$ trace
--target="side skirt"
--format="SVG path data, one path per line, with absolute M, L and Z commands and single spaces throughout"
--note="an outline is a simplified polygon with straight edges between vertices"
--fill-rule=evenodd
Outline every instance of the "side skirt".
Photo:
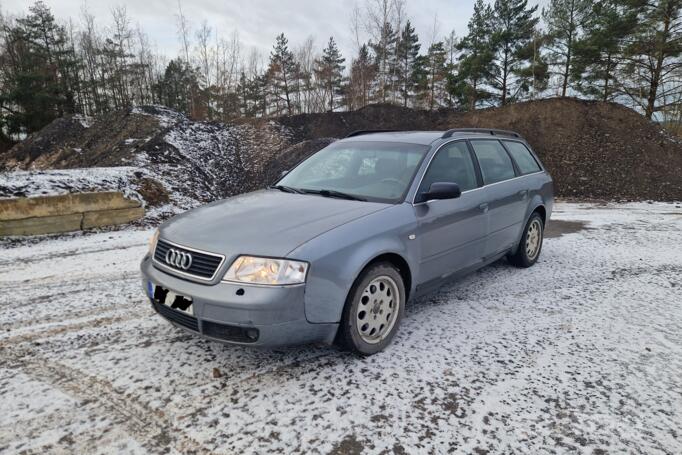
M 506 250 L 496 255 L 486 258 L 481 262 L 472 266 L 462 269 L 442 277 L 417 285 L 414 295 L 410 300 L 413 298 L 417 298 L 433 292 L 442 286 L 457 280 L 500 259 L 509 253 L 512 250 Z

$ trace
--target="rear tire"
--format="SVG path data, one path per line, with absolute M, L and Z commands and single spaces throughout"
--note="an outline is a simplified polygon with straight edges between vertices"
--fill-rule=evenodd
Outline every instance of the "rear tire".
M 358 354 L 366 356 L 379 352 L 389 345 L 398 329 L 404 313 L 405 299 L 406 294 L 403 281 L 398 269 L 388 262 L 382 262 L 370 266 L 363 271 L 351 288 L 347 297 L 337 340 L 341 346 Z
M 541 216 L 537 212 L 533 212 L 524 229 L 522 237 L 515 254 L 508 256 L 510 263 L 518 267 L 526 268 L 530 267 L 536 263 L 539 257 L 541 252 L 544 234 L 544 224 Z

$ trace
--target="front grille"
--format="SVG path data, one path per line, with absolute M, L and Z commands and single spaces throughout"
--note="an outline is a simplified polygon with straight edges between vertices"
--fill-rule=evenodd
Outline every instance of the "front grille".
M 224 257 L 219 255 L 195 251 L 172 244 L 163 240 L 159 239 L 154 254 L 154 260 L 164 266 L 180 273 L 187 274 L 206 280 L 211 280 L 222 263 Z M 189 254 L 193 257 L 191 265 L 186 271 L 180 268 L 170 264 L 166 263 L 166 255 L 171 248 L 179 252 Z
M 165 305 L 159 303 L 155 301 L 153 304 L 155 309 L 160 315 L 169 320 L 189 329 L 194 331 L 199 332 L 198 324 L 198 320 L 194 317 L 185 313 L 172 309 Z
M 259 332 L 256 328 L 247 328 L 216 323 L 204 320 L 202 323 L 202 331 L 204 335 L 223 340 L 228 341 L 247 343 L 252 343 L 258 340 Z

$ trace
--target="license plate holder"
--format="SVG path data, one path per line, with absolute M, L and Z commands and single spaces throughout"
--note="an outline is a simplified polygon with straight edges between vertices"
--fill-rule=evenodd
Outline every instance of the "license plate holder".
M 194 316 L 192 297 L 186 296 L 175 292 L 161 286 L 150 283 L 151 287 L 153 290 L 152 297 L 155 302 L 166 306 L 172 309 L 189 315 Z

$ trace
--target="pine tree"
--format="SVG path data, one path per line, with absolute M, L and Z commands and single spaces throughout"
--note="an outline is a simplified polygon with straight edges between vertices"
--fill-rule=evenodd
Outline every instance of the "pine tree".
M 517 86 L 517 95 L 516 99 L 522 99 L 523 95 L 530 95 L 530 99 L 534 99 L 547 88 L 549 79 L 549 65 L 542 49 L 545 43 L 546 37 L 536 30 L 529 44 L 519 50 L 519 58 L 527 63 L 518 67 L 515 73 Z
M 317 78 L 320 82 L 323 89 L 329 98 L 329 110 L 333 111 L 335 106 L 334 101 L 336 96 L 340 95 L 342 87 L 344 66 L 345 58 L 342 57 L 333 37 L 330 37 L 327 47 L 323 50 L 323 54 L 321 58 L 316 60 L 315 65 L 315 73 Z
M 572 69 L 573 77 L 579 91 L 585 95 L 605 101 L 613 99 L 618 93 L 618 72 L 623 60 L 627 38 L 634 32 L 637 22 L 637 11 L 629 0 L 601 0 L 593 4 L 590 19 L 585 25 L 585 35 L 576 43 L 575 64 Z
M 493 12 L 492 8 L 481 0 L 477 0 L 474 7 L 474 12 L 468 24 L 468 34 L 463 38 L 458 47 L 462 53 L 459 63 L 459 74 L 457 78 L 457 84 L 453 88 L 463 104 L 471 110 L 475 109 L 478 102 L 489 98 L 490 94 L 483 87 L 483 83 L 491 77 L 494 56 L 491 43 Z
M 447 54 L 443 42 L 438 42 L 431 45 L 426 54 L 418 58 L 416 74 L 420 94 L 419 97 L 424 107 L 430 110 L 440 107 L 441 102 L 444 98 L 446 93 L 448 68 L 446 64 L 447 60 Z
M 492 71 L 488 80 L 491 87 L 498 93 L 494 94 L 503 106 L 510 101 L 516 99 L 521 91 L 528 86 L 528 81 L 521 77 L 521 73 L 525 73 L 524 69 L 530 64 L 529 53 L 531 58 L 534 53 L 529 51 L 533 46 L 533 39 L 535 28 L 539 20 L 535 15 L 538 7 L 527 7 L 528 0 L 496 0 L 493 9 L 493 20 L 492 47 L 494 54 Z
M 247 96 L 251 106 L 247 116 L 258 117 L 266 117 L 268 108 L 267 101 L 269 79 L 267 73 L 266 74 L 254 75 L 247 85 Z
M 415 83 L 415 62 L 419 53 L 420 46 L 418 35 L 408 19 L 403 29 L 397 44 L 397 76 L 399 88 L 403 101 L 403 106 L 407 106 L 409 98 L 414 89 Z
M 357 109 L 366 106 L 369 102 L 371 94 L 370 91 L 376 76 L 376 66 L 370 54 L 369 45 L 363 44 L 360 48 L 357 58 L 353 60 L 351 67 L 347 95 L 349 98 L 347 103 L 349 109 Z
M 16 25 L 8 31 L 12 68 L 6 68 L 5 92 L 3 104 L 15 106 L 13 115 L 6 121 L 10 134 L 37 131 L 56 118 L 68 113 L 75 112 L 76 103 L 75 99 L 78 89 L 75 85 L 74 75 L 78 70 L 78 64 L 72 49 L 68 44 L 65 28 L 56 23 L 54 17 L 48 7 L 43 2 L 39 1 L 30 7 L 28 16 L 16 20 Z
M 169 62 L 162 77 L 158 81 L 156 87 L 158 97 L 164 105 L 170 108 L 190 115 L 193 107 L 197 100 L 192 99 L 199 90 L 198 74 L 180 57 Z
M 277 36 L 275 45 L 270 55 L 270 61 L 267 73 L 272 95 L 275 97 L 276 103 L 278 106 L 280 101 L 284 101 L 287 115 L 292 115 L 294 111 L 294 104 L 292 100 L 292 94 L 297 83 L 294 76 L 297 72 L 297 65 L 293 54 L 289 49 L 288 44 L 288 40 L 283 33 Z M 277 108 L 278 113 L 281 110 Z
M 681 90 L 678 84 L 679 71 L 682 67 L 680 59 L 682 52 L 682 18 L 681 14 L 682 0 L 654 0 L 643 3 L 638 12 L 637 26 L 625 51 L 625 63 L 622 68 L 626 76 L 622 78 L 622 89 L 638 108 L 642 110 L 647 118 L 651 119 L 655 112 L 666 108 L 669 103 L 676 102 Z
M 584 26 L 590 18 L 592 0 L 550 0 L 548 8 L 543 10 L 542 15 L 547 27 L 550 60 L 552 65 L 559 67 L 559 71 L 561 79 L 561 96 L 565 98 L 570 82 L 571 70 L 577 42 Z

